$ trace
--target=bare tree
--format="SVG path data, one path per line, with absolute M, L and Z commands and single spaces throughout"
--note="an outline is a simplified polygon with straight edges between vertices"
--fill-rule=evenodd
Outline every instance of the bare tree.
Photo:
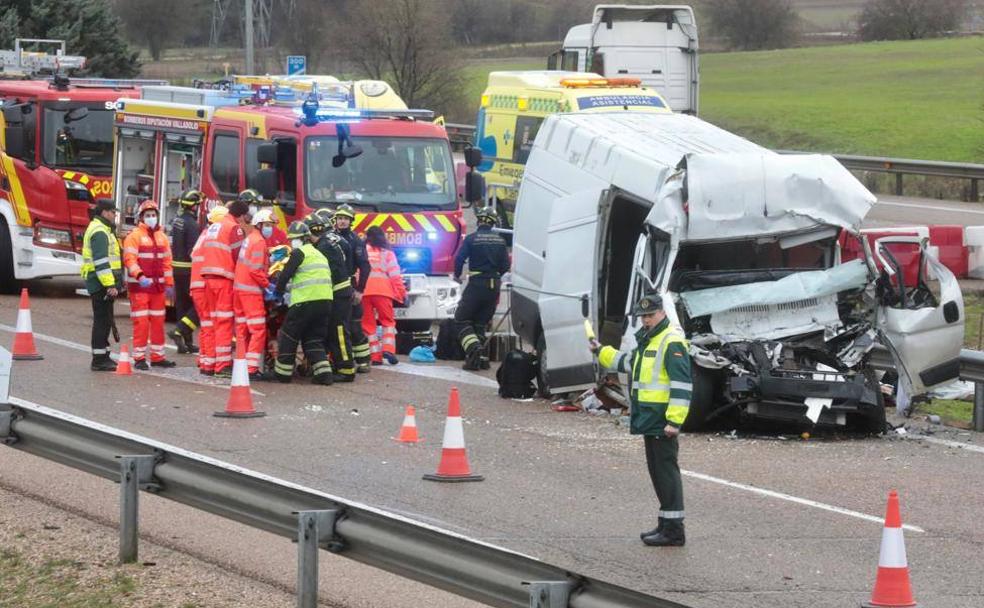
M 137 43 L 146 45 L 153 59 L 159 60 L 164 49 L 171 43 L 184 40 L 189 28 L 193 27 L 195 23 L 196 6 L 194 0 L 171 0 L 164 2 L 157 0 L 117 0 L 115 4 L 116 12 L 122 21 L 130 38 Z
M 858 20 L 858 35 L 863 40 L 917 39 L 940 36 L 957 28 L 966 13 L 966 0 L 869 0 L 862 10 Z
M 349 0 L 344 6 L 344 18 L 338 21 L 335 35 L 335 39 L 349 61 L 368 77 L 389 82 L 409 106 L 436 108 L 448 110 L 460 102 L 462 78 L 450 34 L 449 19 L 450 11 L 447 3 L 439 0 Z
M 790 47 L 798 39 L 800 18 L 789 0 L 711 0 L 703 4 L 703 11 L 709 19 L 712 29 L 727 40 L 731 48 L 742 50 L 752 50 Z

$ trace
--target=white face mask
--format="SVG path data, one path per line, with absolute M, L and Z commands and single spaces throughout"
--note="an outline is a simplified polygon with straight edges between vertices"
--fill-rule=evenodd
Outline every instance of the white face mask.
M 261 228 L 261 233 L 264 238 L 268 239 L 272 236 L 273 232 L 273 227 L 271 226 L 264 226 L 262 227 Z
M 145 216 L 143 219 L 144 223 L 150 228 L 153 229 L 157 227 L 158 223 L 158 218 L 155 216 Z
M 303 243 L 303 239 L 293 239 L 292 238 L 291 243 L 292 248 L 296 249 L 302 247 Z

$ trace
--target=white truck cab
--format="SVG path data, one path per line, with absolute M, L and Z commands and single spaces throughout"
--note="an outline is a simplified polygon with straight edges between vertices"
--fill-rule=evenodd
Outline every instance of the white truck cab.
M 879 432 L 884 426 L 884 409 L 879 385 L 867 360 L 878 340 L 892 351 L 906 395 L 915 395 L 958 376 L 964 317 L 962 296 L 954 276 L 930 255 L 924 243 L 894 239 L 894 246 L 916 247 L 940 283 L 934 291 L 922 275 L 918 285 L 903 285 L 888 252 L 880 251 L 886 271 L 878 271 L 873 254 L 865 248 L 865 259 L 840 263 L 840 239 L 859 239 L 860 224 L 876 198 L 832 157 L 819 155 L 781 156 L 691 116 L 676 114 L 557 114 L 548 118 L 536 138 L 519 192 L 514 233 L 512 319 L 514 330 L 539 350 L 542 384 L 559 393 L 593 387 L 603 377 L 586 345 L 585 314 L 605 345 L 635 347 L 630 305 L 648 290 L 663 293 L 668 315 L 686 332 L 694 364 L 695 390 L 688 426 L 695 429 L 710 416 L 754 417 L 788 423 L 855 426 Z
M 607 78 L 639 78 L 644 86 L 654 89 L 669 103 L 673 111 L 697 115 L 698 109 L 699 83 L 698 34 L 693 8 L 685 5 L 615 5 L 605 4 L 595 6 L 591 23 L 578 25 L 571 28 L 565 36 L 562 49 L 552 54 L 548 60 L 548 69 L 578 72 L 593 72 Z

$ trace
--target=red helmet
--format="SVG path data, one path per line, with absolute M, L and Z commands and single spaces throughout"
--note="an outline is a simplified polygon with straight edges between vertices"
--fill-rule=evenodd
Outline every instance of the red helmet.
M 157 203 L 152 200 L 146 200 L 139 206 L 137 214 L 138 218 L 142 216 L 146 211 L 152 210 L 155 212 L 159 212 L 159 208 Z

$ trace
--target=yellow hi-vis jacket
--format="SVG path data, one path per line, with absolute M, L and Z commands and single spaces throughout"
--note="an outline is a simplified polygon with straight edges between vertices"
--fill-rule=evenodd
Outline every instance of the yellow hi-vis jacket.
M 85 280 L 87 289 L 91 295 L 104 288 L 121 287 L 122 267 L 119 242 L 106 221 L 99 216 L 91 220 L 84 234 L 83 241 L 81 275 Z
M 629 374 L 631 392 L 630 433 L 662 436 L 667 424 L 680 428 L 688 413 L 692 393 L 691 366 L 687 343 L 679 329 L 671 326 L 667 318 L 651 330 L 641 329 L 636 334 L 638 347 L 632 352 L 618 351 L 610 346 L 604 346 L 599 353 L 599 362 L 604 368 Z

